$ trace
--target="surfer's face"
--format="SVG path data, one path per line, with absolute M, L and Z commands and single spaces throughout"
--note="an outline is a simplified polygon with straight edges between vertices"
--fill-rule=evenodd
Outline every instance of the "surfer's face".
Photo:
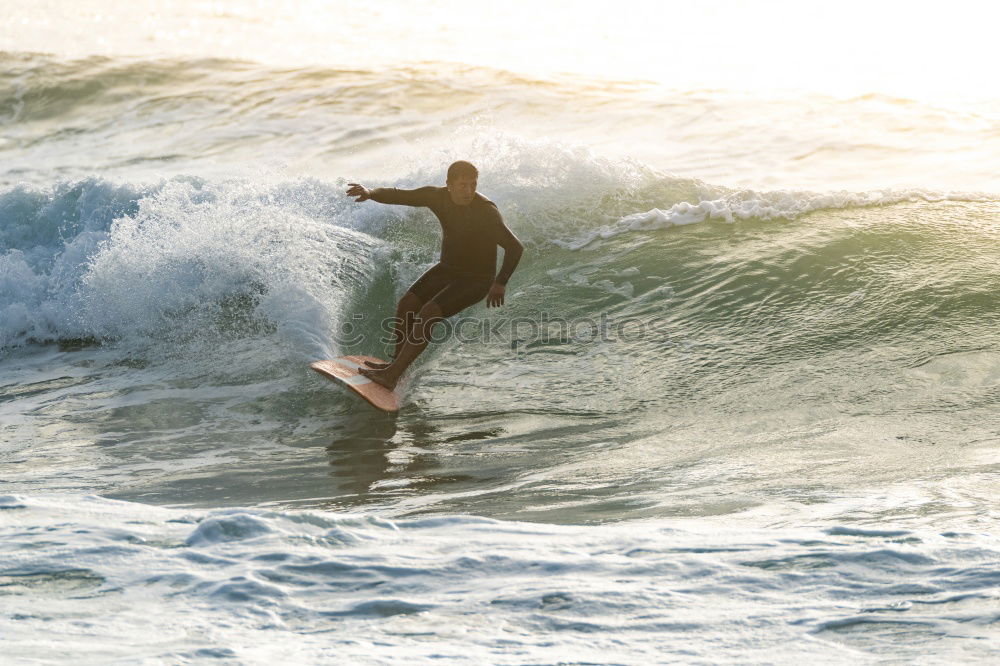
M 452 180 L 447 181 L 446 185 L 453 203 L 457 205 L 470 205 L 475 195 L 477 184 L 477 178 L 468 176 L 460 176 Z

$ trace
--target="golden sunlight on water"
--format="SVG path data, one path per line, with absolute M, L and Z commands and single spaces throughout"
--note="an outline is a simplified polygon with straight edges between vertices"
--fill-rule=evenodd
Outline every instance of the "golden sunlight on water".
M 182 0 L 165 4 L 157 0 L 81 0 L 72 4 L 55 0 L 8 0 L 0 24 L 0 42 L 7 51 L 50 52 L 65 56 L 110 55 L 227 57 L 283 65 L 365 66 L 436 61 L 487 66 L 543 77 L 565 73 L 620 80 L 645 80 L 680 89 L 721 88 L 740 90 L 807 90 L 847 96 L 875 92 L 947 103 L 961 99 L 994 99 L 1000 95 L 1000 77 L 995 76 L 996 55 L 992 31 L 1000 20 L 1000 9 L 996 4 L 961 0 L 931 5 L 901 1 L 817 3 L 780 0 L 745 2 L 734 0 L 628 0 L 624 2 L 509 0 L 503 3 L 483 0 L 429 0 L 416 4 L 402 0 L 324 2 L 319 0 Z

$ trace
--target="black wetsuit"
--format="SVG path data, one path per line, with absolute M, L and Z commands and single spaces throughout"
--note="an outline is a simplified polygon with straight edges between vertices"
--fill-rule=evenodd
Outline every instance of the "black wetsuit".
M 393 188 L 377 188 L 372 190 L 370 198 L 378 203 L 429 207 L 443 226 L 440 262 L 423 274 L 408 290 L 426 303 L 432 300 L 440 306 L 443 317 L 449 317 L 483 299 L 494 281 L 505 285 L 516 267 L 522 253 L 522 245 L 505 224 L 499 211 L 493 202 L 477 193 L 469 205 L 459 206 L 452 201 L 447 188 L 428 186 L 412 190 L 404 190 Z M 496 249 L 498 245 L 504 248 L 504 259 L 500 271 L 496 273 Z

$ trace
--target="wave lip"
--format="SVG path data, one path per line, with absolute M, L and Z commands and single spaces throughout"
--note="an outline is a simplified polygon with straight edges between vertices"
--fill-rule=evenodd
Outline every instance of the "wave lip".
M 120 185 L 94 178 L 40 190 L 21 185 L 0 194 L 0 348 L 65 339 L 136 339 L 168 336 L 180 341 L 202 333 L 256 335 L 277 329 L 319 347 L 340 307 L 361 282 L 354 277 L 365 273 L 358 267 L 381 243 L 361 216 L 353 219 L 329 186 L 310 180 L 264 186 L 239 180 L 211 182 L 196 178 L 178 178 L 152 185 Z
M 48 191 L 19 186 L 0 194 L 0 319 L 0 348 L 28 340 L 49 340 L 59 337 L 81 337 L 87 333 L 74 321 L 79 312 L 75 302 L 76 292 L 86 271 L 88 262 L 108 236 L 108 231 L 114 219 L 136 213 L 138 201 L 149 192 L 144 186 L 120 185 L 97 179 L 88 179 L 79 182 L 58 184 Z
M 654 208 L 645 212 L 625 215 L 612 224 L 588 231 L 576 238 L 558 241 L 559 245 L 568 249 L 582 249 L 597 240 L 608 239 L 624 233 L 653 230 L 699 223 L 708 220 L 719 220 L 731 223 L 741 220 L 794 220 L 810 213 L 821 211 L 889 206 L 901 203 L 921 201 L 931 203 L 946 201 L 990 203 L 1000 201 L 995 195 L 976 192 L 934 192 L 920 189 L 900 190 L 878 190 L 867 192 L 850 192 L 846 191 L 819 193 L 800 191 L 757 192 L 750 190 L 733 191 L 719 188 L 720 196 L 695 202 L 680 201 L 666 209 Z

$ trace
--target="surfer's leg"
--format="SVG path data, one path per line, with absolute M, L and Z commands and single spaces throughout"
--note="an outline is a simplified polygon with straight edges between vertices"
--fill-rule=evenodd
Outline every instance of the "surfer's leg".
M 395 359 L 399 354 L 405 339 L 413 336 L 412 331 L 417 314 L 424 303 L 424 299 L 412 291 L 407 291 L 398 303 L 394 325 L 394 352 L 392 358 Z M 377 369 L 383 369 L 392 364 L 388 362 L 364 361 L 367 366 Z
M 388 367 L 380 370 L 365 368 L 360 368 L 359 373 L 388 388 L 393 389 L 401 376 L 405 371 L 427 347 L 434 326 L 443 319 L 440 306 L 433 300 L 425 304 L 418 312 L 414 327 L 413 335 L 406 338 L 398 355 Z
M 428 300 L 411 291 L 408 291 L 401 300 L 397 313 L 398 326 L 397 327 L 393 359 L 397 358 L 404 344 L 406 339 L 413 337 L 416 324 L 418 317 L 418 313 Z
M 413 337 L 416 316 L 421 307 L 447 286 L 454 277 L 439 263 L 433 266 L 422 274 L 411 286 L 398 304 L 394 324 L 394 346 L 393 359 L 397 358 L 401 352 L 404 341 Z M 377 369 L 383 369 L 392 364 L 391 363 L 365 362 L 368 366 Z
M 414 322 L 414 326 L 408 334 L 396 357 L 390 365 L 383 369 L 360 369 L 360 373 L 388 388 L 394 388 L 400 377 L 428 345 L 434 325 L 485 298 L 493 280 L 470 279 L 464 278 L 454 280 L 421 307 Z

